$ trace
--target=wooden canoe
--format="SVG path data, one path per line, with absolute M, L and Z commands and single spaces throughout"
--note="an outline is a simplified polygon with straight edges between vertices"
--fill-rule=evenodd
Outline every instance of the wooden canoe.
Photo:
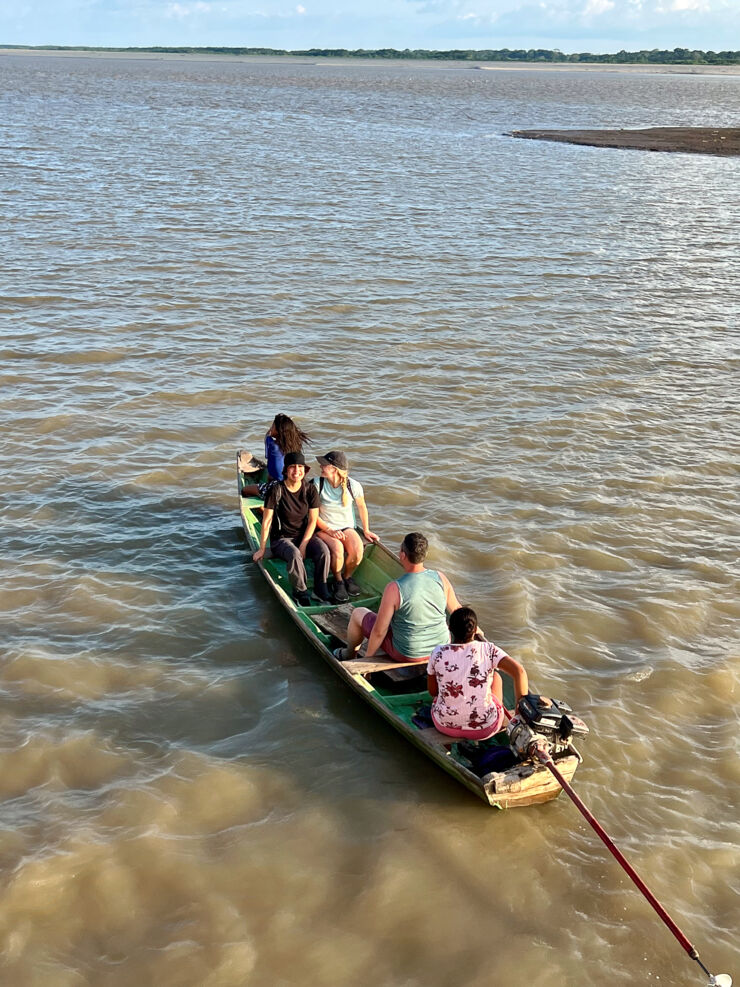
M 281 605 L 298 628 L 339 677 L 394 728 L 429 758 L 489 805 L 500 808 L 521 807 L 548 801 L 558 796 L 562 788 L 545 766 L 528 761 L 519 763 L 504 771 L 492 771 L 479 777 L 469 759 L 470 743 L 457 741 L 429 726 L 417 726 L 412 719 L 432 699 L 426 690 L 425 663 L 415 663 L 420 675 L 414 676 L 410 666 L 376 657 L 342 662 L 333 657 L 333 650 L 346 643 L 346 631 L 353 606 L 362 606 L 377 610 L 382 592 L 389 581 L 404 573 L 400 561 L 382 544 L 367 545 L 363 560 L 353 576 L 363 591 L 362 596 L 344 604 L 322 604 L 300 607 L 293 600 L 284 562 L 269 557 L 269 549 L 259 568 Z M 259 548 L 263 503 L 259 498 L 240 495 L 243 485 L 255 482 L 255 474 L 244 474 L 240 467 L 248 464 L 248 457 L 237 453 L 237 475 L 240 512 L 249 553 Z M 573 776 L 579 759 L 567 753 L 557 759 L 558 769 L 569 782 Z M 505 731 L 483 744 L 489 746 L 507 746 L 507 735 Z M 504 675 L 505 697 L 509 706 L 513 703 L 513 686 L 508 676 Z

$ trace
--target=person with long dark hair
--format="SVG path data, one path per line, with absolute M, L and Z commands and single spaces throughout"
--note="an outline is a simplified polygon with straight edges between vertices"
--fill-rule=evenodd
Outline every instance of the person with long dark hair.
M 527 673 L 521 665 L 492 642 L 476 639 L 478 625 L 476 613 L 469 607 L 460 607 L 452 612 L 449 619 L 451 642 L 439 645 L 432 651 L 427 668 L 427 686 L 433 701 L 431 712 L 432 720 L 437 730 L 449 736 L 474 740 L 484 740 L 499 732 L 504 727 L 503 685 L 499 670 L 507 673 L 513 678 L 517 703 L 528 691 Z
M 265 436 L 265 456 L 267 467 L 268 479 L 258 484 L 249 484 L 244 486 L 241 492 L 242 496 L 258 496 L 264 499 L 266 491 L 272 483 L 283 480 L 284 457 L 289 453 L 301 453 L 304 443 L 309 444 L 311 440 L 307 433 L 300 429 L 290 417 L 278 412 Z

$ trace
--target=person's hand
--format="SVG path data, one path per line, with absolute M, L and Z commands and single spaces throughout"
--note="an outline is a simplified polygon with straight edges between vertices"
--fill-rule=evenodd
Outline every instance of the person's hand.
M 322 533 L 329 537 L 339 540 L 343 542 L 345 537 L 344 532 L 340 530 L 336 530 L 328 528 L 322 529 Z
M 373 543 L 378 543 L 380 540 L 378 536 L 374 533 L 368 529 L 364 529 L 363 534 L 366 540 Z
M 259 548 L 258 550 L 254 552 L 252 557 L 254 562 L 258 562 L 264 557 L 265 551 L 263 548 Z
M 302 559 L 305 560 L 307 551 L 307 541 L 302 541 L 299 546 L 299 551 Z
M 322 532 L 327 536 L 340 541 L 344 542 L 344 531 L 327 528 Z

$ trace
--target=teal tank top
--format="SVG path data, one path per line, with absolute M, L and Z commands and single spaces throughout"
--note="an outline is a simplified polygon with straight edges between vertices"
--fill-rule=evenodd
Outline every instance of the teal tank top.
M 393 643 L 396 649 L 404 655 L 413 659 L 427 657 L 437 645 L 449 643 L 450 639 L 446 619 L 446 594 L 440 574 L 433 569 L 414 573 L 407 573 L 397 580 L 400 596 L 400 604 L 391 621 Z

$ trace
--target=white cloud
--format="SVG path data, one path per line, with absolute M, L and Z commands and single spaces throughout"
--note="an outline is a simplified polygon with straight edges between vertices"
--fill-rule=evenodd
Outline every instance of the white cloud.
M 212 5 L 201 0 L 196 0 L 196 2 L 182 4 L 178 3 L 170 3 L 166 10 L 167 17 L 184 18 L 197 14 L 207 13 L 211 11 Z
M 611 0 L 588 0 L 588 1 L 583 9 L 584 16 L 598 16 L 607 12 L 613 9 L 616 4 Z
M 650 20 L 650 15 L 683 14 L 689 13 L 711 15 L 718 19 L 727 15 L 736 26 L 738 22 L 738 0 L 407 0 L 408 4 L 415 9 L 419 17 L 429 18 L 428 23 L 443 23 L 445 18 L 461 23 L 493 24 L 503 17 L 523 15 L 536 8 L 553 15 L 576 22 L 582 17 L 595 17 L 611 13 L 616 25 L 621 16 L 635 17 L 643 13 L 646 19 L 644 26 L 647 30 L 654 26 Z M 521 17 L 526 23 L 526 16 Z
M 682 47 L 720 50 L 739 46 L 733 42 L 740 34 L 740 0 L 19 0 L 10 14 L 11 4 L 0 2 L 0 30 L 6 43 L 133 46 L 241 43 L 275 48 L 340 47 L 482 48 L 558 47 L 566 51 L 609 51 Z

